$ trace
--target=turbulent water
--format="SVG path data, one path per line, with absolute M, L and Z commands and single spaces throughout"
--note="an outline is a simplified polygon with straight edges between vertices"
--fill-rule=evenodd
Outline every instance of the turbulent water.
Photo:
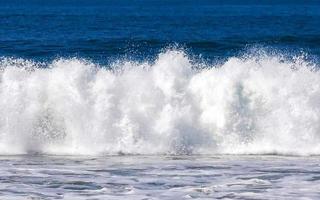
M 316 65 L 298 57 L 290 61 L 275 56 L 257 55 L 245 58 L 233 57 L 221 64 L 211 65 L 192 62 L 183 51 L 169 50 L 160 54 L 154 62 L 137 63 L 125 60 L 113 63 L 110 67 L 98 66 L 85 60 L 73 59 L 60 59 L 47 64 L 34 63 L 24 60 L 5 59 L 1 60 L 0 109 L 2 114 L 0 118 L 0 154 L 26 154 L 31 153 L 79 155 L 116 154 L 265 154 L 316 155 L 320 154 L 320 74 Z
M 133 200 L 144 199 L 163 199 L 167 200 L 178 199 L 252 199 L 260 200 L 275 199 L 319 199 L 319 169 L 319 157 L 286 157 L 264 156 L 185 156 L 174 157 L 170 156 L 152 157 L 145 156 L 95 157 L 60 157 L 16 156 L 14 157 L 2 157 L 0 162 L 1 172 L 1 187 L 0 191 L 1 199 L 26 199 L 27 195 L 31 199 L 110 199 L 115 200 L 124 198 Z
M 320 199 L 320 174 L 320 1 L 313 0 L 119 0 L 0 0 L 0 199 L 115 199 L 143 200 L 200 199 L 304 199 Z

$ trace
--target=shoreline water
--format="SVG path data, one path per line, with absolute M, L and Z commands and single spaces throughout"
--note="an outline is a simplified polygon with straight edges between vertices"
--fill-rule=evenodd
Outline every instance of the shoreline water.
M 215 198 L 232 199 L 236 198 L 251 199 L 268 199 L 309 198 L 313 199 L 319 197 L 316 188 L 320 186 L 318 175 L 319 168 L 318 157 L 250 156 L 216 156 L 212 157 L 184 156 L 169 157 L 147 156 L 111 156 L 97 158 L 89 157 L 82 157 L 28 156 L 16 156 L 4 158 L 0 156 L 0 171 L 2 175 L 0 182 L 2 186 L 0 197 L 6 199 L 29 198 L 52 199 L 86 199 L 90 198 L 107 199 L 129 198 L 134 199 L 150 198 L 155 199 L 168 199 L 177 198 L 181 199 L 198 198 L 202 199 Z

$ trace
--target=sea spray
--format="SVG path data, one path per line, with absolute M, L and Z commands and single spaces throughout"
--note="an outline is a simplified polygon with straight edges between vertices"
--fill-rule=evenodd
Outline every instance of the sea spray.
M 243 57 L 231 57 L 225 63 L 213 66 L 208 65 L 200 70 L 183 51 L 171 50 L 160 54 L 153 63 L 136 63 L 132 61 L 115 62 L 112 68 L 102 67 L 81 59 L 59 59 L 47 64 L 34 63 L 26 60 L 5 58 L 1 60 L 0 105 L 0 154 L 29 154 L 27 153 L 85 155 L 108 154 L 275 154 L 284 154 L 303 155 L 320 154 L 320 75 L 315 65 L 300 58 L 287 61 L 279 56 L 266 55 Z

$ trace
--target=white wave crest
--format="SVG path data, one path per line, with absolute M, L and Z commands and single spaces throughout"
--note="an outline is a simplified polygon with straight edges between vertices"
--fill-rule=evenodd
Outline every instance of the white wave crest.
M 148 63 L 120 62 L 115 63 L 112 70 L 104 68 L 80 59 L 59 59 L 43 68 L 32 62 L 5 58 L 0 62 L 0 154 L 21 154 L 30 153 L 86 155 L 123 153 L 130 154 L 268 154 L 272 153 L 301 155 L 320 154 L 320 75 L 315 66 L 300 59 L 293 61 L 285 61 L 275 56 L 266 56 L 246 58 L 232 58 L 218 66 L 208 66 L 204 69 L 196 69 L 184 52 L 172 50 L 161 54 L 153 64 Z

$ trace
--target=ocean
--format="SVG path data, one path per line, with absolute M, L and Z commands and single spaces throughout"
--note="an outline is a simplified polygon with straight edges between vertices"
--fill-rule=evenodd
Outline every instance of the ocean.
M 316 0 L 210 0 L 24 0 L 0 0 L 0 199 L 169 199 L 320 199 L 320 174 L 320 2 Z

